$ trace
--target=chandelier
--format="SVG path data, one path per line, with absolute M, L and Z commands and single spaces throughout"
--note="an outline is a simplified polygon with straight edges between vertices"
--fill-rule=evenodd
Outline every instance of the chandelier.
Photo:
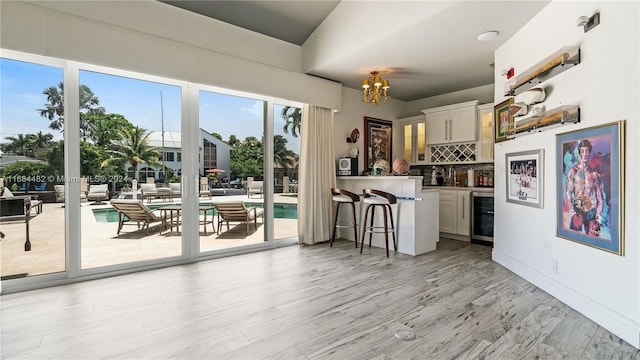
M 379 71 L 372 71 L 369 75 L 369 77 L 364 79 L 362 84 L 363 92 L 363 102 L 368 103 L 376 104 L 384 103 L 389 98 L 388 94 L 389 84 L 388 80 L 382 80 L 380 76 Z

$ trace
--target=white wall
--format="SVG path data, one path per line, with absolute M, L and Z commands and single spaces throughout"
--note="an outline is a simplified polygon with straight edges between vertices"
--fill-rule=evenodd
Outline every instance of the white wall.
M 562 47 L 570 45 L 579 45 L 581 50 L 581 63 L 542 84 L 548 90 L 548 99 L 542 104 L 551 109 L 561 104 L 581 106 L 581 123 L 570 124 L 496 144 L 495 149 L 495 215 L 495 240 L 493 256 L 495 260 L 593 320 L 636 347 L 640 346 L 640 278 L 639 213 L 640 193 L 637 185 L 639 176 L 640 131 L 638 102 L 639 95 L 639 2 L 562 2 L 553 1 L 495 53 L 495 69 L 515 67 L 516 76 Z M 556 236 L 556 167 L 555 138 L 556 134 L 615 121 L 626 119 L 626 148 L 625 245 L 625 256 L 619 256 L 564 239 Z M 504 157 L 507 153 L 541 148 L 545 149 L 544 210 L 506 202 L 505 188 L 506 184 Z M 576 19 L 582 15 L 590 16 L 597 11 L 601 12 L 601 24 L 586 34 L 576 26 Z M 502 101 L 505 79 L 496 74 L 495 102 Z M 558 272 L 551 271 L 554 258 L 558 261 Z
M 306 103 L 333 109 L 340 109 L 341 92 L 342 88 L 340 84 L 300 73 L 290 59 L 300 62 L 300 49 L 289 44 L 196 15 L 156 1 L 107 1 L 65 2 L 57 1 L 27 2 L 0 1 L 0 43 L 2 48 L 154 75 Z
M 335 155 L 338 158 L 348 153 L 353 144 L 345 142 L 354 128 L 357 128 L 360 132 L 360 139 L 355 145 L 359 148 L 360 154 L 358 162 L 359 174 L 364 168 L 365 157 L 364 140 L 365 133 L 364 126 L 364 116 L 393 121 L 406 105 L 405 102 L 392 99 L 381 105 L 367 104 L 362 102 L 362 92 L 358 90 L 343 88 L 342 105 L 342 110 L 338 112 L 334 115 Z M 398 154 L 392 153 L 393 158 Z

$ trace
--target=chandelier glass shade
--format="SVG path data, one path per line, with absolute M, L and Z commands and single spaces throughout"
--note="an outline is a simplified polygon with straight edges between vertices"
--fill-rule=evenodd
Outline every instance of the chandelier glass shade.
M 389 84 L 388 80 L 382 80 L 378 71 L 372 71 L 369 75 L 369 77 L 364 79 L 362 84 L 363 92 L 363 102 L 368 103 L 376 104 L 384 103 L 389 98 L 388 94 Z

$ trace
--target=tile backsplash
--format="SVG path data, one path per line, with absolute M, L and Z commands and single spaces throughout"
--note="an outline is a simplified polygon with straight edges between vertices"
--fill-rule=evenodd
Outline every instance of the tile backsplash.
M 434 166 L 426 165 L 421 165 L 411 166 L 410 172 L 412 175 L 423 176 L 423 185 L 440 185 L 444 183 L 444 186 L 469 186 L 470 183 L 468 177 L 469 171 L 471 169 L 474 177 L 472 185 L 476 187 L 493 187 L 494 163 L 483 163 L 481 164 L 464 164 L 438 165 Z M 437 178 L 432 183 L 434 170 Z

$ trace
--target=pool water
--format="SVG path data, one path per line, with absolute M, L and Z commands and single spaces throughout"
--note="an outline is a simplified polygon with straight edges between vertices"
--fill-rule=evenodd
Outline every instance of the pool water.
M 297 204 L 276 203 L 274 206 L 274 218 L 297 219 Z M 107 208 L 105 209 L 92 209 L 95 218 L 97 222 L 118 222 L 118 211 L 114 208 Z M 248 207 L 252 207 L 263 208 L 263 203 L 252 203 L 248 202 L 244 204 Z M 164 206 L 159 204 L 157 205 L 146 205 L 152 210 L 159 207 Z M 215 215 L 217 211 L 212 210 L 207 213 L 210 215 Z M 200 203 L 203 205 L 213 205 L 210 203 Z

